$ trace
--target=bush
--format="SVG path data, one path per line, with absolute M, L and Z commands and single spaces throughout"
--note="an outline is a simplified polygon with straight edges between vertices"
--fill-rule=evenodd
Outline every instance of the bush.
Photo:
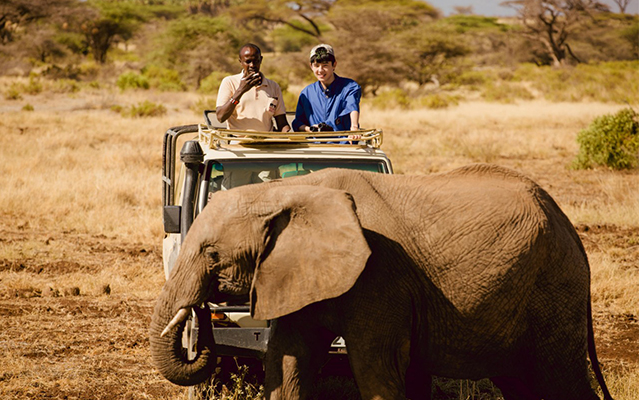
M 282 95 L 283 93 L 283 99 L 285 103 L 286 112 L 287 111 L 295 111 L 297 106 L 298 99 L 298 95 L 292 93 L 286 90 L 283 90 Z
M 228 75 L 227 73 L 219 71 L 214 71 L 209 75 L 202 80 L 198 89 L 198 92 L 205 94 L 214 94 L 218 92 L 221 82 L 224 77 Z
M 22 111 L 34 111 L 34 109 L 33 105 L 32 105 L 28 103 L 26 104 L 22 107 Z
M 149 81 L 147 77 L 134 72 L 125 72 L 118 77 L 116 84 L 122 91 L 129 89 L 149 89 L 150 85 Z
M 128 108 L 123 107 L 119 105 L 114 105 L 109 108 L 115 112 L 120 113 L 122 116 L 134 118 L 139 117 L 152 117 L 165 115 L 167 111 L 166 107 L 162 104 L 158 104 L 145 100 L 144 102 L 133 105 Z
M 152 117 L 165 115 L 167 111 L 166 107 L 162 104 L 158 104 L 145 100 L 145 101 L 136 105 L 131 106 L 129 112 L 129 116 L 134 117 Z
M 69 79 L 58 79 L 53 83 L 52 91 L 56 93 L 75 93 L 81 90 L 79 83 L 77 81 Z
M 32 76 L 30 76 L 28 84 L 24 85 L 24 92 L 31 95 L 35 95 L 41 93 L 43 89 L 43 86 L 39 79 L 37 79 Z
M 452 105 L 458 105 L 458 97 L 454 96 L 442 93 L 443 94 L 434 94 L 418 98 L 418 105 L 422 107 L 433 109 L 440 109 L 447 108 Z
M 216 110 L 216 97 L 208 96 L 201 96 L 190 108 L 194 111 L 196 115 L 202 116 L 204 110 Z
M 21 100 L 22 98 L 20 87 L 16 84 L 14 83 L 9 87 L 5 93 L 5 99 L 8 100 Z
M 393 89 L 382 92 L 375 97 L 370 101 L 372 107 L 379 109 L 388 109 L 392 108 L 409 109 L 411 104 L 410 100 L 405 91 L 401 89 Z
M 626 108 L 613 115 L 606 115 L 596 118 L 587 129 L 580 131 L 577 137 L 580 148 L 579 153 L 572 167 L 579 169 L 589 168 L 595 165 L 605 166 L 615 170 L 638 168 L 638 113 L 630 108 Z
M 522 85 L 518 83 L 504 82 L 494 84 L 487 82 L 482 89 L 482 98 L 488 101 L 491 101 L 505 103 L 514 103 L 517 99 L 527 100 L 531 100 L 534 98 L 533 94 Z
M 188 88 L 182 81 L 179 74 L 176 70 L 149 65 L 144 68 L 142 72 L 142 76 L 147 78 L 150 86 L 162 91 L 184 91 Z
M 522 64 L 514 73 L 513 80 L 531 82 L 533 88 L 541 92 L 547 100 L 557 102 L 568 101 L 572 102 L 579 101 L 596 101 L 634 104 L 638 104 L 638 61 L 617 61 L 586 64 L 579 64 L 575 67 L 567 66 L 560 68 L 545 66 L 539 67 L 529 64 Z

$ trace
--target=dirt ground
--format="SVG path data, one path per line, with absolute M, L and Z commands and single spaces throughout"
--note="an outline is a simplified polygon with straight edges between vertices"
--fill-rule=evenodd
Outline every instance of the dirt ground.
M 100 293 L 80 293 L 72 286 L 56 288 L 34 288 L 27 290 L 0 290 L 0 342 L 15 365 L 0 367 L 1 397 L 27 399 L 114 399 L 181 398 L 185 390 L 168 383 L 152 367 L 148 350 L 147 330 L 154 300 L 131 297 L 121 293 L 112 293 L 106 288 Z M 66 261 L 52 262 L 45 257 L 8 260 L 0 260 L 0 273 L 12 272 L 30 277 L 55 276 L 76 273 L 96 274 L 106 264 L 141 262 L 162 276 L 161 246 L 157 243 L 124 243 L 108 237 L 67 232 L 46 232 L 24 226 L 11 226 L 8 222 L 12 220 L 6 214 L 0 220 L 0 244 L 20 242 L 42 242 L 45 246 L 55 242 L 67 251 Z M 600 363 L 613 366 L 638 363 L 638 320 L 631 315 L 614 317 L 596 314 L 595 318 L 596 340 Z M 637 237 L 638 231 L 604 226 L 579 226 L 578 230 L 587 249 L 609 241 L 629 251 L 620 255 L 632 262 L 637 262 L 637 246 L 627 246 L 630 237 Z
M 167 382 L 152 367 L 148 350 L 147 331 L 154 300 L 129 297 L 125 294 L 108 293 L 108 288 L 99 294 L 79 293 L 72 287 L 59 288 L 34 288 L 30 290 L 4 290 L 0 292 L 0 340 L 4 349 L 17 365 L 0 367 L 0 381 L 5 388 L 0 393 L 2 398 L 41 399 L 133 399 L 182 398 L 184 390 Z M 33 276 L 70 274 L 78 272 L 89 274 L 96 273 L 104 264 L 140 262 L 162 274 L 161 249 L 158 244 L 129 244 L 105 237 L 86 235 L 71 232 L 51 233 L 23 227 L 10 227 L 5 217 L 0 224 L 0 243 L 28 241 L 37 241 L 45 244 L 55 242 L 68 250 L 68 260 L 59 262 L 51 262 L 45 258 L 36 257 L 16 260 L 0 260 L 0 272 L 12 272 Z M 638 363 L 638 321 L 632 316 L 616 316 L 595 315 L 596 341 L 601 363 L 615 365 Z M 636 230 L 620 230 L 610 227 L 594 227 L 580 226 L 578 231 L 587 247 L 606 241 L 628 243 L 628 238 L 638 234 Z M 637 256 L 636 249 L 630 248 L 628 256 L 631 260 Z

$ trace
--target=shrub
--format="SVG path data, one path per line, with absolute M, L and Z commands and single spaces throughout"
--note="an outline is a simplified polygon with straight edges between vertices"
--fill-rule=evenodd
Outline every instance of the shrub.
M 132 105 L 128 111 L 126 116 L 135 117 L 152 117 L 165 115 L 167 111 L 166 107 L 164 105 L 155 103 L 145 100 L 145 101 L 136 105 Z
M 419 106 L 428 108 L 433 109 L 440 109 L 447 108 L 452 105 L 458 105 L 458 97 L 442 93 L 438 94 L 434 94 L 418 98 L 418 102 L 417 102 Z
M 32 76 L 29 79 L 29 83 L 24 86 L 24 89 L 25 93 L 29 94 L 34 95 L 41 93 L 43 89 L 43 86 L 39 79 L 37 79 Z
M 224 72 L 214 71 L 209 75 L 202 80 L 198 89 L 198 92 L 205 94 L 214 94 L 218 92 L 222 79 L 228 74 Z
M 393 89 L 382 92 L 370 101 L 372 107 L 380 109 L 398 108 L 402 109 L 406 109 L 410 108 L 410 100 L 405 91 L 401 89 Z
M 216 98 L 209 96 L 201 96 L 190 108 L 194 111 L 196 115 L 203 115 L 204 110 L 216 110 Z
M 482 90 L 482 98 L 488 101 L 491 101 L 505 103 L 514 103 L 517 99 L 530 100 L 534 98 L 532 93 L 519 83 L 502 82 L 497 84 L 491 83 L 485 84 Z
M 116 84 L 122 91 L 129 89 L 149 89 L 150 85 L 147 77 L 134 72 L 125 72 L 118 77 Z
M 298 99 L 298 95 L 292 93 L 286 90 L 283 90 L 282 95 L 283 93 L 283 99 L 285 103 L 286 112 L 287 111 L 295 111 L 297 106 Z
M 150 86 L 162 91 L 184 91 L 188 88 L 182 81 L 179 74 L 176 70 L 166 68 L 162 68 L 154 65 L 149 65 L 144 68 L 141 75 L 147 79 Z
M 583 64 L 579 64 L 575 67 L 569 66 L 558 68 L 547 66 L 538 67 L 530 64 L 522 64 L 514 73 L 513 81 L 530 81 L 534 89 L 539 90 L 548 101 L 582 101 L 587 100 L 594 101 L 637 104 L 638 100 L 638 61 L 618 61 Z
M 18 85 L 14 83 L 9 88 L 5 93 L 5 99 L 8 100 L 21 100 L 22 98 L 21 91 Z
M 28 103 L 26 104 L 22 107 L 22 111 L 34 111 L 34 109 L 33 105 L 32 105 Z
M 605 166 L 615 170 L 638 168 L 638 113 L 630 108 L 626 108 L 613 115 L 606 115 L 596 118 L 587 129 L 580 131 L 577 137 L 580 148 L 579 153 L 572 167 L 579 169 L 589 168 L 595 165 Z
M 74 80 L 68 79 L 57 79 L 54 83 L 52 91 L 56 93 L 75 93 L 80 91 L 80 86 L 78 82 Z

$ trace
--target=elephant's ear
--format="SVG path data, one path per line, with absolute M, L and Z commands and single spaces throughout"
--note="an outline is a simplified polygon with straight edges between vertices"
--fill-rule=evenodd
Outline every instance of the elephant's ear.
M 256 267 L 251 294 L 251 310 L 254 318 L 263 320 L 276 318 L 296 311 L 312 303 L 342 295 L 352 287 L 363 270 L 371 253 L 362 231 L 351 195 L 343 191 L 313 186 L 278 186 L 268 189 L 265 200 L 279 204 L 279 209 L 265 220 L 265 248 Z

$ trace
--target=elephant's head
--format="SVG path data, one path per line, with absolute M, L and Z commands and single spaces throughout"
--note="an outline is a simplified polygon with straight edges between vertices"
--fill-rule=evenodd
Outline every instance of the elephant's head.
M 183 243 L 180 254 L 156 304 L 150 330 L 151 351 L 156 366 L 167 379 L 180 385 L 193 385 L 206 379 L 215 365 L 211 338 L 199 338 L 204 344 L 194 361 L 188 361 L 181 353 L 181 330 L 191 311 L 214 294 L 250 295 L 252 317 L 262 320 L 274 319 L 294 312 L 312 303 L 342 295 L 351 288 L 363 270 L 371 252 L 363 234 L 352 197 L 343 191 L 313 186 L 285 186 L 267 183 L 247 186 L 215 194 L 194 222 Z

